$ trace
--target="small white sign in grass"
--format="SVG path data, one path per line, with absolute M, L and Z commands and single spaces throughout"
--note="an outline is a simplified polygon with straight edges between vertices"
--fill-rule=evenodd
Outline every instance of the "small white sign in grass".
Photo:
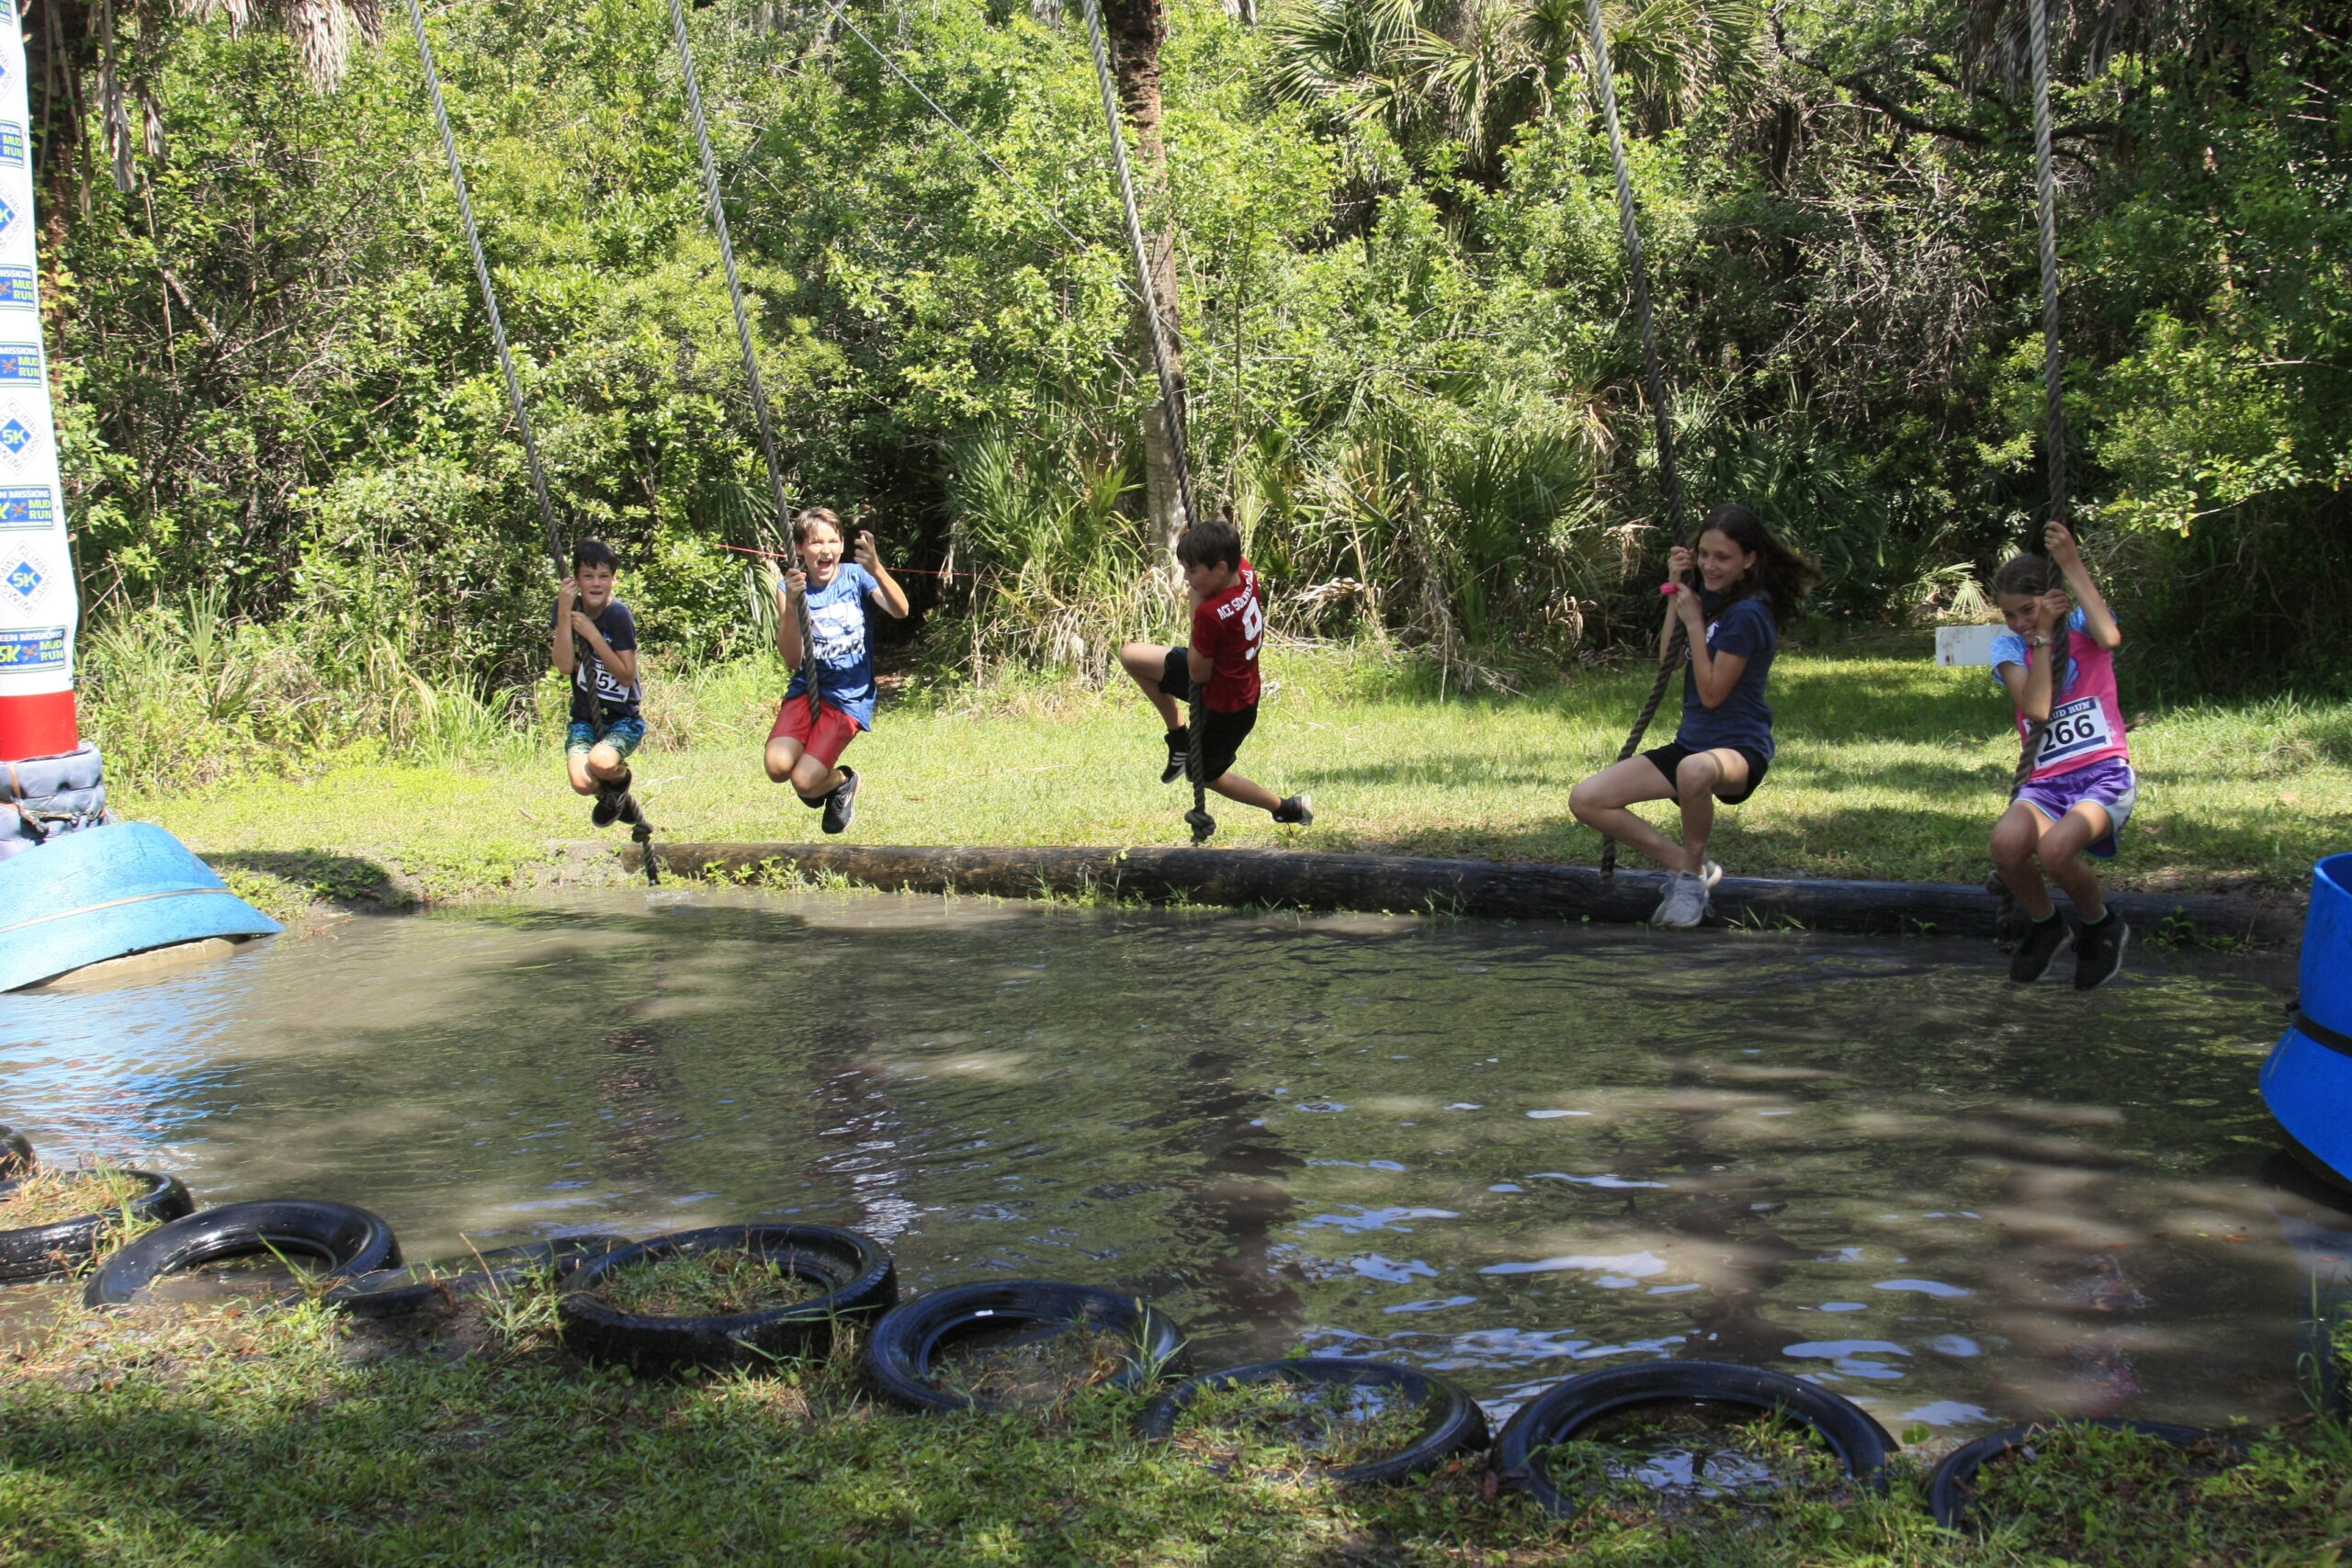
M 1936 662 L 1940 667 L 1991 666 L 1993 642 L 2006 628 L 1998 624 L 1938 627 L 1936 633 Z

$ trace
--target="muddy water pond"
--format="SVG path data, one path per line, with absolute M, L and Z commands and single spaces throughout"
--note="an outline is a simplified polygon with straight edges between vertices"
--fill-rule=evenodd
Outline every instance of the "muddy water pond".
M 2128 975 L 2089 998 L 2051 983 L 2020 995 L 1981 943 L 1055 907 L 878 896 L 774 896 L 703 890 L 616 892 L 345 922 L 198 969 L 103 991 L 0 996 L 0 1113 L 51 1156 L 100 1153 L 181 1173 L 201 1201 L 303 1195 L 357 1201 L 388 1218 L 414 1260 L 553 1234 L 796 1218 L 862 1227 L 893 1248 L 909 1291 L 998 1275 L 1121 1286 L 1161 1302 L 1187 1326 L 1203 1366 L 1308 1349 L 1387 1356 L 1450 1373 L 1500 1412 L 1571 1372 L 1658 1355 L 1734 1359 L 1815 1378 L 1903 1427 L 1956 1436 L 2049 1411 L 2209 1423 L 2291 1415 L 2312 1271 L 2339 1272 L 2352 1219 L 2278 1185 L 2255 1077 L 2292 979 L 2287 964 L 2135 950 Z

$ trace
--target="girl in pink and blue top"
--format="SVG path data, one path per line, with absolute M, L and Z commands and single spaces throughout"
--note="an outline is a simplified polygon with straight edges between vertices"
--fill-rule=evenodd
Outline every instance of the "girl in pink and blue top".
M 2031 923 L 2015 949 L 2009 977 L 2019 984 L 2038 980 L 2068 945 L 2075 948 L 2075 987 L 2086 990 L 2103 984 L 2120 971 L 2129 927 L 2106 904 L 2091 859 L 2111 860 L 2136 800 L 2136 784 L 2117 691 L 2113 655 L 2123 640 L 2117 623 L 2086 569 L 2072 532 L 2054 521 L 2045 531 L 2046 556 L 2020 555 L 2004 563 L 1992 585 L 2007 630 L 1994 643 L 1992 670 L 2012 696 L 2024 750 L 2011 804 L 1994 829 L 1991 847 L 1995 866 Z M 2066 892 L 2082 920 L 2079 931 L 2070 929 L 2052 897 L 2044 875 Z

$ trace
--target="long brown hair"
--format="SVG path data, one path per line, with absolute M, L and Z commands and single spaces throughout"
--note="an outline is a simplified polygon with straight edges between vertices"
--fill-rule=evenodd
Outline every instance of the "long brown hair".
M 2060 623 L 2056 635 L 2046 651 L 2050 671 L 2049 710 L 2042 718 L 2030 722 L 2012 783 L 2011 799 L 2031 780 L 2038 752 L 2056 710 L 2071 665 L 2070 615 Z M 2011 595 L 2029 595 L 2037 599 L 2064 584 L 2063 575 L 2049 557 L 2022 552 L 2009 558 L 1995 572 L 1991 587 L 1996 600 Z
M 1769 595 L 1769 604 L 1777 630 L 1786 631 L 1804 598 L 1822 581 L 1819 568 L 1771 535 L 1758 514 L 1749 507 L 1736 502 L 1718 505 L 1707 513 L 1692 538 L 1693 545 L 1707 531 L 1722 532 L 1737 547 L 1757 556 L 1755 563 L 1727 594 L 1725 604 L 1761 592 Z

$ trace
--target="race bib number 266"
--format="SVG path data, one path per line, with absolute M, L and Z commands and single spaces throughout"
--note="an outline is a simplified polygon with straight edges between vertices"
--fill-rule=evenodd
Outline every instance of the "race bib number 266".
M 2053 713 L 2051 723 L 2045 730 L 2036 764 L 2044 767 L 2052 762 L 2101 750 L 2111 744 L 2112 735 L 2104 712 L 2096 696 L 2086 696 L 2061 705 Z

